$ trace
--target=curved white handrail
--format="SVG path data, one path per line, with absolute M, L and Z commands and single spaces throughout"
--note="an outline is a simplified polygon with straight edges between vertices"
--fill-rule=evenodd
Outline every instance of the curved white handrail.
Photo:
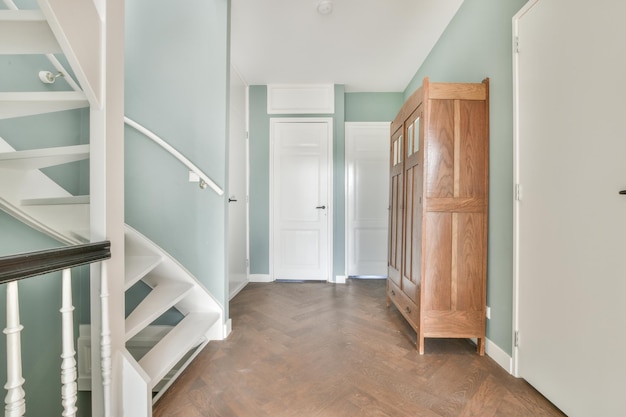
M 205 188 L 207 185 L 213 189 L 218 195 L 223 195 L 224 191 L 199 168 L 178 151 L 154 133 L 131 119 L 125 116 L 124 120 L 126 124 L 132 127 L 152 140 L 170 153 L 182 163 L 190 170 L 199 176 L 201 180 L 200 185 L 201 188 Z

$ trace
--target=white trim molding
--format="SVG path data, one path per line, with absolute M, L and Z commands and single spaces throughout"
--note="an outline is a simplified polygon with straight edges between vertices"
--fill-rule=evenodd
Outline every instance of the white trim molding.
M 273 281 L 273 280 L 269 274 L 250 274 L 249 277 L 249 282 L 262 283 L 274 282 Z
M 334 105 L 334 84 L 312 85 L 291 85 L 275 84 L 273 85 L 267 85 L 267 114 L 334 114 L 335 110 Z
M 341 284 L 346 284 L 346 276 L 344 275 L 340 275 L 334 276 L 334 278 L 333 279 L 331 274 L 331 280 L 329 280 L 330 283 Z
M 486 337 L 485 353 L 510 374 L 513 374 L 513 359 L 503 350 L 497 345 Z

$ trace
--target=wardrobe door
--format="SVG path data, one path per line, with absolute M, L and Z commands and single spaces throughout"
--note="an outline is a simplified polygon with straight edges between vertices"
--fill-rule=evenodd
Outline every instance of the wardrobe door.
M 419 106 L 406 121 L 404 126 L 405 136 L 405 160 L 403 169 L 404 173 L 405 203 L 404 220 L 403 255 L 402 282 L 402 290 L 414 303 L 419 304 L 419 286 L 421 274 L 422 211 L 423 167 L 420 148 L 420 126 L 422 106 Z
M 390 196 L 389 229 L 388 277 L 400 288 L 401 285 L 402 249 L 403 227 L 403 180 L 402 175 L 404 139 L 403 130 L 401 126 L 396 132 L 392 133 L 390 144 Z
M 432 99 L 430 103 L 431 118 L 428 133 L 427 157 L 428 175 L 426 194 L 427 201 L 426 228 L 428 246 L 424 256 L 429 260 L 425 273 L 424 296 L 425 335 L 432 337 L 482 337 L 484 333 L 486 224 L 488 136 L 486 132 L 487 118 L 485 101 L 456 99 Z M 479 340 L 479 350 L 483 349 L 483 340 Z

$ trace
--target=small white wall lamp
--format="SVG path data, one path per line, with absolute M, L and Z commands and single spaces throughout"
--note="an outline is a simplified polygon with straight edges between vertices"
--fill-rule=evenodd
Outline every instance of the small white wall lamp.
M 61 76 L 64 76 L 64 74 L 60 72 L 55 75 L 49 71 L 40 71 L 38 75 L 39 75 L 39 78 L 43 83 L 48 84 L 52 84 L 57 80 L 55 79 Z

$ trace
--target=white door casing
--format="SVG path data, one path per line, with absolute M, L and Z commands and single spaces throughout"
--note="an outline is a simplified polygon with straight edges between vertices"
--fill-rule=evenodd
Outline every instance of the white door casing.
M 233 297 L 248 283 L 248 245 L 247 186 L 248 171 L 247 110 L 247 86 L 236 71 L 231 67 L 229 130 L 229 161 L 228 204 L 228 256 L 229 298 Z
M 387 277 L 387 256 L 389 200 L 388 192 L 389 184 L 389 122 L 353 122 L 346 124 L 345 158 L 346 165 L 346 276 Z
M 332 118 L 271 118 L 270 123 L 270 274 L 272 280 L 330 280 L 332 264 L 332 136 Z
M 513 20 L 519 53 L 515 53 L 515 181 L 519 189 L 515 209 L 515 328 L 519 333 L 519 342 L 514 354 L 516 373 L 527 380 L 571 417 L 596 415 L 610 417 L 622 416 L 626 407 L 626 398 L 623 394 L 623 375 L 626 368 L 626 302 L 626 283 L 623 260 L 626 249 L 626 196 L 617 193 L 626 189 L 626 135 L 622 121 L 626 112 L 626 85 L 622 82 L 626 69 L 626 27 L 623 23 L 626 3 L 608 0 L 599 0 L 593 3 L 567 0 L 540 0 L 529 3 Z

